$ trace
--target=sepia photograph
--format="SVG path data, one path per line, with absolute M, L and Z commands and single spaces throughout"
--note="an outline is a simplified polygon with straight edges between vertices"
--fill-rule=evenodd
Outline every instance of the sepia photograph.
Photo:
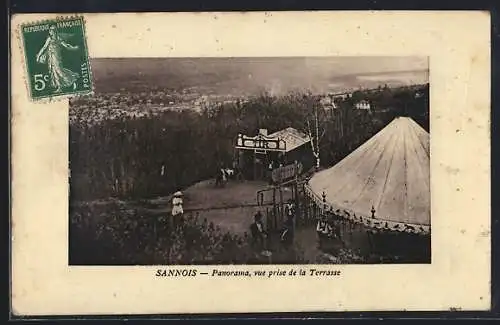
M 484 12 L 320 11 L 316 12 L 92 13 L 78 15 L 22 14 L 12 16 L 11 51 L 12 132 L 11 293 L 13 315 L 26 316 L 233 314 L 481 310 L 491 309 L 490 94 L 490 16 Z
M 94 94 L 71 97 L 69 103 L 69 265 L 211 265 L 280 264 L 431 264 L 431 240 L 429 114 L 429 65 L 427 56 L 328 56 L 313 57 L 91 58 L 90 63 L 94 85 Z

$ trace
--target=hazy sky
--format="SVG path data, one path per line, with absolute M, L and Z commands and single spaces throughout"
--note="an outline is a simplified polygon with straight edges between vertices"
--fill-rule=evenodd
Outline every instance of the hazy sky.
M 393 85 L 424 83 L 428 81 L 428 60 L 424 57 L 289 57 L 285 58 L 160 58 L 92 59 L 92 70 L 97 83 L 96 88 L 126 88 L 131 82 L 170 88 L 207 87 L 221 93 L 232 92 L 254 93 L 264 89 L 271 92 L 281 93 L 297 89 L 307 89 L 315 91 L 335 91 L 346 88 L 369 87 L 387 83 Z

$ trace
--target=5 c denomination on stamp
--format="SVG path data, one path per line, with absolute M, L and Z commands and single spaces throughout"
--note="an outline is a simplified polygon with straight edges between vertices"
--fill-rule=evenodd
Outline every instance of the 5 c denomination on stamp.
M 23 42 L 28 86 L 31 99 L 35 100 L 39 99 L 91 93 L 93 89 L 85 31 L 84 21 L 82 17 L 70 17 L 25 24 L 21 28 L 21 34 Z

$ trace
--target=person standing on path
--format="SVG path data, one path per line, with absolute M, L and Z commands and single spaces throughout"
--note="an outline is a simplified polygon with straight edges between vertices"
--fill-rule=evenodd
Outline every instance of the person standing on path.
M 281 233 L 280 238 L 280 239 L 282 243 L 286 248 L 290 248 L 292 245 L 294 241 L 294 233 L 295 235 L 294 228 L 294 224 L 293 215 L 289 214 L 291 215 L 287 215 L 287 218 L 284 225 L 284 228 Z
M 254 218 L 254 222 L 251 224 L 250 228 L 253 240 L 253 243 L 256 248 L 261 250 L 264 249 L 265 245 L 265 240 L 267 237 L 267 233 L 264 228 L 264 226 L 262 220 L 262 215 L 260 211 L 259 211 L 255 214 Z
M 174 228 L 174 229 L 178 227 L 181 223 L 184 211 L 183 210 L 183 203 L 182 192 L 179 191 L 175 193 L 174 194 L 172 201 L 172 220 Z

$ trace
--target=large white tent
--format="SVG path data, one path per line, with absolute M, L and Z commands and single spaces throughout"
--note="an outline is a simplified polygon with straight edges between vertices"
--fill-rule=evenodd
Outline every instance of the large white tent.
M 429 148 L 429 134 L 409 117 L 398 117 L 370 139 L 337 164 L 330 168 L 316 173 L 309 181 L 306 187 L 310 196 L 316 201 L 321 208 L 326 208 L 354 221 L 361 222 L 371 227 L 421 233 L 428 233 L 430 229 L 430 171 Z

